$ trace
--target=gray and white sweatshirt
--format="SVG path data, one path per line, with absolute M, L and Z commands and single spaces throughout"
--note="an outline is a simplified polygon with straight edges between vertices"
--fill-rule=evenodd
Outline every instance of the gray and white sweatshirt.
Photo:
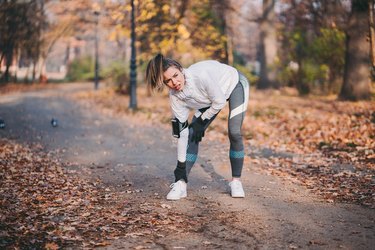
M 237 70 L 231 66 L 212 60 L 208 60 L 206 61 L 202 61 L 192 65 L 188 68 L 183 70 L 185 77 L 185 86 L 181 91 L 171 90 L 169 91 L 170 100 L 173 116 L 177 118 L 181 122 L 185 122 L 188 118 L 190 109 L 198 110 L 202 108 L 211 107 L 202 114 L 202 120 L 210 119 L 224 107 L 228 98 L 238 82 L 239 78 Z
M 185 86 L 181 91 L 171 90 L 169 91 L 170 103 L 173 115 L 176 118 L 181 122 L 184 122 L 188 120 L 190 110 L 196 110 L 209 107 L 202 115 L 202 120 L 210 119 L 215 115 L 226 105 L 226 101 L 235 87 L 239 80 L 238 70 L 228 65 L 212 60 L 197 62 L 188 68 L 183 70 L 185 77 Z M 180 137 L 178 141 L 178 160 L 182 162 L 186 161 L 186 152 L 188 140 L 188 130 L 186 129 L 180 133 Z

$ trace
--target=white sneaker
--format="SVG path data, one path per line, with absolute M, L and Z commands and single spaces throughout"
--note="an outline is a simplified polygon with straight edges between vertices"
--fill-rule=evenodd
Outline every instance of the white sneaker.
M 234 198 L 244 198 L 245 196 L 244 190 L 243 189 L 242 184 L 240 180 L 234 180 L 229 183 L 229 184 L 231 191 L 231 196 Z
M 167 200 L 178 200 L 181 198 L 187 197 L 187 184 L 182 180 L 180 180 L 176 182 L 171 184 L 170 186 L 171 190 L 168 194 L 167 196 Z

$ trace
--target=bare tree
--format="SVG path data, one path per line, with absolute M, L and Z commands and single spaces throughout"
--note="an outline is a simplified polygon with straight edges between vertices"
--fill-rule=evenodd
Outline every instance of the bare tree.
M 369 0 L 369 22 L 370 28 L 370 50 L 371 60 L 372 70 L 375 71 L 375 16 L 374 18 L 375 12 L 375 0 L 371 0 L 370 2 Z
M 276 0 L 263 0 L 263 15 L 260 21 L 260 50 L 259 52 L 261 69 L 260 70 L 260 76 L 259 83 L 257 87 L 260 89 L 264 89 L 272 87 L 278 87 L 276 70 L 274 64 L 277 53 L 277 44 L 275 22 L 275 13 L 274 8 Z
M 351 100 L 353 101 L 370 98 L 370 70 L 369 43 L 367 39 L 369 32 L 368 12 L 369 8 L 369 0 L 352 0 L 352 10 L 347 31 L 346 52 L 345 60 L 344 79 L 343 85 L 340 94 L 339 98 L 343 100 Z

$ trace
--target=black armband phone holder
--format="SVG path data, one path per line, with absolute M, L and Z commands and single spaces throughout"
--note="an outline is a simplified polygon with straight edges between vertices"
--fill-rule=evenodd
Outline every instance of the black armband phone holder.
M 171 121 L 172 125 L 172 135 L 176 138 L 180 138 L 180 132 L 187 127 L 188 127 L 188 122 L 186 121 L 183 123 L 180 122 L 177 118 L 173 118 Z

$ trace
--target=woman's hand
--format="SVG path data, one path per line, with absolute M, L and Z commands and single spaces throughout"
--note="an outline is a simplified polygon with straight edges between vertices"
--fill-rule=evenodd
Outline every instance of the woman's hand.
M 209 121 L 210 120 L 202 120 L 201 116 L 199 116 L 189 127 L 193 129 L 193 132 L 191 140 L 192 141 L 197 143 L 201 141 L 204 136 L 205 127 Z

